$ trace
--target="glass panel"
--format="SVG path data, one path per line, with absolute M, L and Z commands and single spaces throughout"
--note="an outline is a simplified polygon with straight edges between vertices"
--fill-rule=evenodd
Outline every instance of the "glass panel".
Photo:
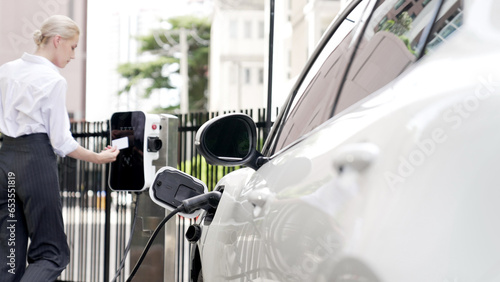
M 457 13 L 451 16 L 452 20 L 450 21 L 445 21 L 447 22 L 445 26 L 440 30 L 434 34 L 435 38 L 430 41 L 427 46 L 427 51 L 433 50 L 433 49 L 444 41 L 452 34 L 458 29 L 462 26 L 463 20 L 463 14 L 461 10 L 457 10 Z
M 408 5 L 399 12 L 392 8 L 398 0 L 382 1 L 374 12 L 361 41 L 341 93 L 339 102 L 335 109 L 335 113 L 340 112 L 361 99 L 381 88 L 394 79 L 416 61 L 416 57 L 419 53 L 420 40 L 424 30 L 430 22 L 437 6 L 438 1 L 415 0 L 412 5 Z M 454 19 L 461 14 L 461 0 L 448 0 L 443 4 L 439 18 L 435 26 L 436 32 L 431 35 L 431 40 L 429 47 L 434 48 L 453 32 L 457 30 L 458 26 L 452 25 L 451 22 L 462 22 Z M 380 25 L 381 20 L 385 23 Z
M 273 143 L 276 148 L 272 151 L 277 151 L 290 144 L 325 121 L 330 117 L 331 111 L 340 82 L 349 58 L 348 51 L 354 35 L 354 28 L 366 6 L 369 1 L 363 1 L 345 18 L 318 56 L 300 85 L 297 90 L 296 94 L 291 103 L 286 107 L 287 114 L 281 122 L 280 131 Z
M 122 148 L 115 162 L 111 163 L 110 185 L 113 190 L 137 191 L 142 189 L 145 183 L 143 156 L 144 140 L 144 127 L 146 118 L 143 112 L 123 112 L 114 114 L 111 119 L 111 140 L 122 139 L 129 146 Z
M 398 0 L 394 6 L 394 9 L 397 10 L 404 4 L 406 0 Z

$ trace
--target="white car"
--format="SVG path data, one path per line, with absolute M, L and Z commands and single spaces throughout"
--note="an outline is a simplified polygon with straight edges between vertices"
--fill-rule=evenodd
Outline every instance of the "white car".
M 500 158 L 500 0 L 463 1 L 459 0 L 354 0 L 333 21 L 291 92 L 260 153 L 255 150 L 257 140 L 254 121 L 242 114 L 232 114 L 216 118 L 206 123 L 198 133 L 196 142 L 199 150 L 209 163 L 230 166 L 247 166 L 225 176 L 215 188 L 223 194 L 217 207 L 199 216 L 196 236 L 190 238 L 194 243 L 191 276 L 192 281 L 340 281 L 441 282 L 500 281 Z

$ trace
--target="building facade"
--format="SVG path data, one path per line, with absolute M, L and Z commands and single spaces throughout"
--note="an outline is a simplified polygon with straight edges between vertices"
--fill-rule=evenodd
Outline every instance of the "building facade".
M 263 108 L 267 106 L 269 70 L 269 62 L 270 6 L 270 0 L 241 1 L 215 0 L 214 5 L 211 39 L 209 105 L 209 111 L 215 111 Z M 272 88 L 272 108 L 280 107 L 288 95 L 288 91 L 310 56 L 319 40 L 331 21 L 338 13 L 346 1 L 340 0 L 289 0 L 287 1 L 275 1 L 274 14 L 274 24 Z
M 264 86 L 264 69 L 263 65 L 267 40 L 265 31 L 264 0 L 242 1 L 221 1 L 214 1 L 214 10 L 211 30 L 210 55 L 209 86 L 208 105 L 209 111 L 262 107 L 266 101 L 262 90 Z
M 72 18 L 79 26 L 81 30 L 80 38 L 78 46 L 76 50 L 76 58 L 63 69 L 61 69 L 61 74 L 66 78 L 68 85 L 68 90 L 66 98 L 67 108 L 71 119 L 79 121 L 85 119 L 86 67 L 86 42 L 87 0 L 78 1 L 60 0 L 23 0 L 21 6 L 20 1 L 0 1 L 0 30 L 3 40 L 0 40 L 0 64 L 19 58 L 24 52 L 31 53 L 35 51 L 36 46 L 32 38 L 33 32 L 40 27 L 41 23 L 49 16 L 57 14 L 61 14 Z

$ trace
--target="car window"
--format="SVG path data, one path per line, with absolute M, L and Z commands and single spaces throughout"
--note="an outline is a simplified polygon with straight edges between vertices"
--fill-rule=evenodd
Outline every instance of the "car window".
M 433 17 L 437 10 L 439 1 L 435 0 L 395 0 L 391 1 L 380 1 L 375 9 L 362 37 L 350 68 L 334 111 L 336 114 L 363 98 L 384 86 L 394 79 L 415 62 L 420 54 L 422 34 L 425 34 L 425 28 L 431 23 Z M 428 54 L 460 27 L 462 23 L 462 0 L 446 0 L 443 4 L 433 30 L 427 39 L 428 43 L 424 54 Z
M 295 96 L 293 96 L 277 121 L 264 150 L 264 154 L 270 156 L 294 142 L 336 114 L 392 81 L 416 61 L 420 54 L 421 40 L 425 29 L 431 24 L 440 1 L 436 0 L 380 0 L 378 1 L 361 1 L 344 19 L 322 50 L 298 87 L 294 90 Z M 429 54 L 460 27 L 462 22 L 462 0 L 445 0 L 432 31 L 428 37 L 424 37 L 427 47 L 422 54 Z M 369 7 L 376 2 L 375 9 Z
M 350 11 L 346 16 L 318 55 L 300 84 L 295 90 L 292 99 L 284 110 L 284 114 L 277 123 L 278 132 L 272 137 L 271 146 L 271 154 L 282 149 L 317 126 L 322 123 L 330 117 L 332 106 L 334 99 L 334 93 L 338 92 L 339 81 L 342 77 L 348 62 L 348 56 L 346 56 L 354 36 L 355 26 L 360 19 L 369 1 L 363 1 Z

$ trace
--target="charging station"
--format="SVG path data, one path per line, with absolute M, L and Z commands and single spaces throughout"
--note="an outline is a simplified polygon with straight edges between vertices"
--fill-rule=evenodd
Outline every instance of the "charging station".
M 124 257 L 126 259 L 128 250 L 144 247 L 144 231 L 151 231 L 152 227 L 146 226 L 148 221 L 162 219 L 149 238 L 142 254 L 131 273 L 129 279 L 136 274 L 155 238 L 161 233 L 158 244 L 163 250 L 163 265 L 155 265 L 164 268 L 163 281 L 170 281 L 175 279 L 175 258 L 178 251 L 173 244 L 166 244 L 166 237 L 176 238 L 176 221 L 167 222 L 177 213 L 186 218 L 193 218 L 199 215 L 202 209 L 208 210 L 216 207 L 220 199 L 221 193 L 214 191 L 209 193 L 205 183 L 175 168 L 177 164 L 177 146 L 178 120 L 176 116 L 161 114 L 147 114 L 141 111 L 115 112 L 111 117 L 110 124 L 111 145 L 117 147 L 120 151 L 115 162 L 111 162 L 109 176 L 109 186 L 111 190 L 118 192 L 135 192 L 135 202 L 136 210 L 133 222 L 134 227 L 131 232 Z M 123 258 L 115 275 L 115 280 L 120 274 L 126 262 Z M 149 189 L 149 197 L 140 197 L 140 192 Z M 135 231 L 135 222 L 137 218 L 141 228 Z M 160 230 L 167 223 L 166 231 L 162 234 Z M 152 263 L 161 264 L 159 259 Z
M 179 214 L 185 217 L 191 218 L 200 214 L 199 208 L 212 204 L 211 199 L 198 198 L 207 193 L 207 188 L 204 183 L 176 169 L 177 165 L 178 120 L 176 116 L 165 114 L 147 114 L 141 111 L 130 111 L 113 113 L 110 122 L 110 129 L 111 145 L 116 146 L 120 151 L 115 162 L 110 164 L 109 179 L 109 186 L 111 190 L 118 192 L 130 192 L 135 193 L 136 201 L 135 205 L 140 207 L 137 212 L 137 229 L 131 233 L 130 249 L 135 250 L 144 248 L 145 241 L 161 219 L 170 214 L 186 199 L 195 198 L 195 202 L 190 202 L 189 207 L 197 207 L 192 210 L 185 210 Z M 166 223 L 165 232 L 159 232 L 158 240 L 155 241 L 156 250 L 163 249 L 163 259 L 158 258 L 152 261 L 148 261 L 145 266 L 154 269 L 163 268 L 163 276 L 153 278 L 163 281 L 174 281 L 176 276 L 176 257 L 180 250 L 173 244 L 167 244 L 167 238 L 176 238 L 177 219 Z M 136 262 L 129 259 L 126 263 L 132 266 Z M 148 197 L 140 193 L 149 189 Z
M 131 191 L 135 192 L 142 191 L 150 187 L 157 169 L 167 165 L 167 152 L 169 145 L 168 138 L 169 120 L 177 117 L 168 115 L 148 114 L 141 111 L 132 111 L 130 112 L 118 112 L 113 114 L 110 121 L 111 145 L 117 146 L 120 151 L 116 161 L 110 164 L 109 186 L 112 190 L 119 191 Z

